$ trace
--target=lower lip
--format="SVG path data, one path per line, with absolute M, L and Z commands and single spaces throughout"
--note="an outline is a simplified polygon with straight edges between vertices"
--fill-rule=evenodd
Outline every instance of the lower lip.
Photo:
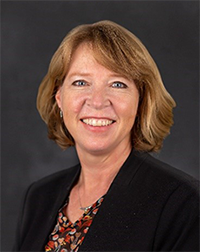
M 114 126 L 115 122 L 109 125 L 105 126 L 95 126 L 89 125 L 81 121 L 81 122 L 86 129 L 93 132 L 97 133 L 98 132 L 105 132 L 110 129 Z

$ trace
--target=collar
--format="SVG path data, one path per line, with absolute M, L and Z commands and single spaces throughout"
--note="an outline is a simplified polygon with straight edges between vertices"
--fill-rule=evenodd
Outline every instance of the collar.
M 139 168 L 148 156 L 148 153 L 144 152 L 140 152 L 133 149 L 132 148 L 131 152 L 126 160 L 120 169 L 113 182 L 113 184 L 122 186 L 126 186 L 129 185 L 135 175 L 139 169 Z

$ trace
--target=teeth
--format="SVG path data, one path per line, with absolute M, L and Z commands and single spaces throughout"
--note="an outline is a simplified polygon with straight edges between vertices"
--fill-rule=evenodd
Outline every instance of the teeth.
M 102 119 L 83 119 L 82 121 L 86 124 L 96 127 L 101 126 L 107 126 L 113 123 L 113 122 L 112 120 Z

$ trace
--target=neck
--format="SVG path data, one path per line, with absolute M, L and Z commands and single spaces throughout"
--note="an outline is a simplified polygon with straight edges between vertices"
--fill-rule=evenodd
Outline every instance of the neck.
M 81 165 L 82 169 L 81 170 L 80 178 L 78 183 L 81 188 L 82 186 L 82 190 L 86 192 L 94 192 L 98 187 L 102 192 L 103 195 L 106 192 L 113 180 L 130 153 L 131 150 L 131 146 L 126 146 L 125 148 L 121 148 L 121 146 L 119 146 L 111 153 L 106 154 L 106 153 L 96 155 L 92 153 L 85 153 L 84 151 L 80 150 L 77 147 L 77 151 Z

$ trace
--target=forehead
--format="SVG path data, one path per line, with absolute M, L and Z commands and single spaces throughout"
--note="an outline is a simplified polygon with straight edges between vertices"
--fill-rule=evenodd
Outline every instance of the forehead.
M 120 67 L 111 67 L 113 66 L 112 62 L 109 62 L 106 57 L 103 56 L 105 55 L 100 54 L 98 50 L 94 47 L 92 43 L 88 42 L 83 42 L 75 49 L 72 55 L 70 63 L 68 68 L 67 75 L 72 75 L 78 72 L 78 73 L 87 74 L 91 72 L 92 71 L 103 71 L 110 75 L 117 76 L 115 77 L 120 76 L 125 78 L 130 79 L 124 72 L 120 71 Z M 116 61 L 115 64 L 117 65 Z
M 74 66 L 77 62 L 80 63 L 78 62 L 83 62 L 85 63 L 95 61 L 94 53 L 95 55 L 95 53 L 92 47 L 89 43 L 83 43 L 79 45 L 75 50 L 72 55 L 70 63 L 70 68 L 73 64 Z
M 104 76 L 115 77 L 121 77 L 123 76 L 118 73 L 114 72 L 106 67 L 105 67 L 95 59 L 95 52 L 90 44 L 88 44 L 84 43 L 84 44 L 79 45 L 75 51 L 74 52 L 72 57 L 67 75 L 68 78 L 75 76 L 88 77 L 95 75 L 95 77 L 99 78 L 99 79 Z

